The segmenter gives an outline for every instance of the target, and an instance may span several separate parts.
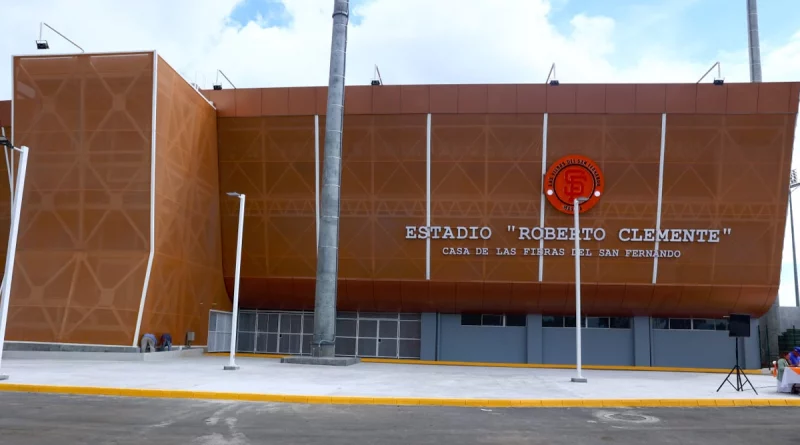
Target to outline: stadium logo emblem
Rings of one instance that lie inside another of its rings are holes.
[[[568,155],[558,160],[550,166],[546,173],[544,184],[547,200],[559,211],[570,214],[574,213],[573,205],[576,198],[583,201],[580,205],[580,214],[588,211],[598,203],[604,190],[604,177],[598,165],[589,158],[579,155]]]

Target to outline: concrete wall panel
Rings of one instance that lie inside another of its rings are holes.
[[[630,366],[634,365],[633,331],[629,329],[584,329],[582,333],[582,363],[586,365],[609,365]],[[576,364],[576,341],[574,328],[543,328],[544,364]]]
[[[463,361],[509,363],[527,363],[526,338],[526,327],[520,327],[461,326],[461,315],[447,314],[441,314],[440,346],[441,350],[439,360],[446,361]]]

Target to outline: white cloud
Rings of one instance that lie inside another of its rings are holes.
[[[560,80],[567,82],[695,81],[714,60],[684,60],[679,48],[666,48],[662,41],[645,33],[621,53],[613,38],[622,30],[613,18],[580,14],[573,17],[563,32],[552,23],[550,2],[543,0],[372,0],[353,9],[361,23],[351,25],[349,34],[348,83],[365,84],[371,79],[373,64],[378,63],[388,83],[523,82],[541,82],[552,63],[556,61]],[[25,54],[34,52],[33,41],[38,35],[38,23],[43,19],[90,51],[158,49],[163,56],[189,78],[209,87],[219,67],[240,87],[314,85],[326,85],[330,41],[332,1],[326,0],[283,0],[287,12],[293,19],[289,28],[264,28],[254,21],[242,26],[227,19],[239,0],[141,0],[133,2],[98,0],[38,0],[16,1],[4,0],[0,12],[4,17],[4,39],[0,40],[0,54]],[[787,80],[800,78],[800,32],[787,42],[766,42],[763,55],[765,80]],[[739,52],[719,55],[727,80],[747,81],[746,47]],[[44,32],[54,52],[70,52],[73,48],[52,33]],[[8,61],[0,71],[0,98],[10,97]],[[662,7],[647,15],[649,28],[668,17]],[[624,60],[624,66],[614,65],[614,61]],[[625,23],[622,28],[638,25]]]
[[[557,63],[558,78],[564,82],[694,82],[716,60],[722,61],[723,75],[728,81],[748,81],[746,38],[742,38],[742,50],[732,53],[720,53],[708,60],[686,60],[681,48],[669,47],[669,40],[646,30],[658,28],[659,20],[669,20],[670,9],[692,4],[693,0],[663,3],[656,11],[639,11],[648,22],[619,24],[611,17],[575,15],[565,31],[552,24],[551,4],[545,0],[373,0],[353,10],[361,22],[350,26],[347,71],[349,84],[368,84],[377,62],[387,83],[543,82],[552,62]],[[264,28],[254,21],[242,26],[228,19],[239,0],[140,0],[131,2],[100,0],[0,0],[4,28],[0,46],[0,99],[10,98],[10,54],[32,54],[40,20],[46,21],[91,52],[158,49],[159,53],[189,79],[209,88],[219,67],[240,87],[323,85],[327,83],[331,27],[332,0],[283,0],[292,21],[288,28]],[[800,29],[788,41],[771,42],[761,38],[764,81],[800,80]],[[614,45],[622,29],[641,29],[641,36],[621,49]],[[71,46],[52,33],[45,32],[53,52],[73,52]],[[791,286],[782,289],[786,304],[793,300]],[[762,33],[771,25],[761,22]],[[791,258],[786,249],[785,263]],[[661,35],[669,28],[660,27]]]

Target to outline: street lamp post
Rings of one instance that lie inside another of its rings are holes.
[[[581,285],[580,262],[581,253],[580,246],[580,227],[579,222],[580,204],[587,201],[589,198],[579,197],[573,201],[575,249],[574,255],[575,257],[575,281],[576,329],[576,365],[577,375],[571,379],[572,382],[581,383],[586,383],[587,379],[582,376],[582,341],[581,334],[582,330],[581,321]]]
[[[3,131],[0,135],[0,145],[12,152],[9,158],[13,160],[13,153],[17,150],[20,154],[16,185],[11,180],[11,193],[13,194],[11,202],[12,211],[7,253],[2,288],[0,295],[0,368],[1,368],[9,307],[10,294],[14,269],[22,201],[26,174],[28,155],[29,150],[27,146],[15,147],[6,137]],[[0,374],[0,380],[7,380],[9,375]],[[13,169],[13,161],[8,165],[10,176]]]
[[[793,267],[795,290],[796,307],[800,307],[800,287],[798,281],[797,261],[795,241],[795,237],[793,217],[793,213],[792,192],[797,189],[800,185],[798,181],[797,171],[793,169],[791,172],[788,198],[790,222],[790,232],[792,245]]]
[[[228,192],[227,196],[238,197],[240,201],[239,206],[238,232],[236,258],[233,304],[232,312],[231,335],[230,347],[229,364],[224,366],[223,370],[237,370],[240,368],[235,363],[235,356],[237,340],[238,326],[238,310],[241,266],[242,243],[243,235],[243,229],[245,210],[245,195],[234,192]]]

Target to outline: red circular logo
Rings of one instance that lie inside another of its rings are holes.
[[[604,190],[604,177],[598,165],[587,157],[579,155],[568,155],[558,160],[550,166],[545,175],[544,190],[547,199],[555,208],[564,213],[572,214],[575,199],[581,200],[580,213],[586,212],[597,204]]]

